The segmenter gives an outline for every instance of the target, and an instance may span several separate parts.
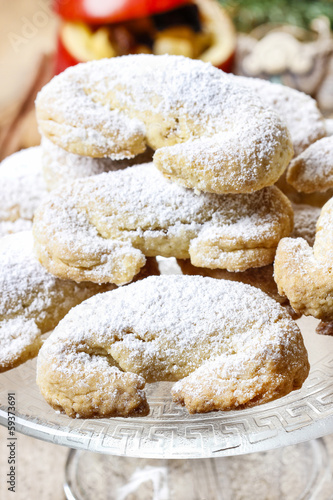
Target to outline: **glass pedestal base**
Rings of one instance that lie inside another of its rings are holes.
[[[79,450],[71,450],[67,461],[65,493],[68,500],[248,500],[325,500],[331,498],[332,487],[329,458],[323,440],[318,439],[295,445],[247,455],[203,459],[181,460],[135,458],[97,454]]]

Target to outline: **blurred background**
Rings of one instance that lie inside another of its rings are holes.
[[[333,0],[308,1],[304,0],[111,0],[0,0],[1,11],[0,22],[0,66],[2,81],[0,96],[0,160],[21,148],[39,144],[39,137],[34,115],[34,100],[38,91],[53,75],[78,62],[133,53],[178,54],[207,61],[226,71],[248,76],[258,77],[285,84],[307,93],[316,99],[323,114],[327,117],[333,117]]]

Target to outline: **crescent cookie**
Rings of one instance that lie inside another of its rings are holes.
[[[313,248],[302,238],[293,239],[287,238],[282,239],[278,246],[274,267],[274,275],[280,294],[286,295],[295,311],[307,315],[311,315],[326,322],[333,321],[333,281],[332,276],[333,254],[333,198],[323,206],[317,225],[317,230]]]
[[[145,382],[178,381],[172,388],[174,402],[185,405],[190,413],[226,410],[249,407],[273,400],[301,387],[309,371],[307,354],[299,328],[279,304],[256,288],[240,283],[195,276],[164,275],[147,279],[85,301],[69,313],[45,342],[38,356],[37,371],[37,383],[46,401],[53,407],[72,417],[95,417],[128,416],[138,413],[147,414],[148,406],[143,390]]]
[[[42,156],[43,174],[46,185],[49,190],[55,189],[62,184],[75,179],[95,175],[106,172],[122,169],[132,165],[151,161],[152,157],[152,152],[149,148],[143,153],[131,159],[119,160],[112,160],[108,158],[93,158],[69,153],[65,150],[54,144],[49,140],[42,136],[41,149],[42,147]]]
[[[116,170],[125,168],[132,164],[138,164],[151,159],[151,151],[147,150],[144,154],[130,160],[114,161],[107,159],[96,159],[70,154],[42,137],[42,145],[25,149],[11,155],[1,162],[0,167],[0,237],[9,234],[31,229],[33,216],[37,207],[48,194],[47,190],[74,179],[93,175],[108,171]]]
[[[0,239],[0,372],[10,369],[36,356],[42,344],[41,335],[53,329],[71,308],[95,294],[115,288],[115,285],[97,285],[89,282],[78,284],[72,281],[59,279],[48,273],[40,264],[35,257],[33,250],[33,240],[31,231],[26,231],[13,235],[9,235]],[[138,277],[143,278],[152,274],[159,274],[155,259],[149,259],[148,263]]]
[[[53,329],[71,308],[86,299],[99,292],[113,288],[89,283],[76,284],[72,281],[61,280],[48,273],[39,263],[36,259],[33,252],[33,239],[30,230],[0,238],[0,258],[1,262],[0,271],[0,372],[14,367],[37,355],[42,343],[41,335]]]
[[[72,153],[95,157],[109,156],[114,159],[130,158],[143,152],[147,145],[155,150],[154,163],[167,178],[187,187],[215,193],[249,193],[274,184],[286,168],[293,154],[289,131],[276,112],[262,103],[259,97],[239,83],[237,79],[226,74],[207,63],[178,56],[157,56],[141,54],[89,62],[72,67],[54,78],[40,91],[36,102],[38,122],[42,133],[54,143]]]
[[[281,117],[285,122],[290,132],[294,151],[295,157],[300,154],[313,143],[326,136],[327,132],[325,120],[319,109],[315,100],[308,95],[304,93],[286,86],[269,82],[258,78],[234,77],[246,87],[258,94],[258,95],[266,105],[273,108]]]
[[[280,296],[273,274],[273,265],[269,265],[262,267],[252,268],[242,272],[230,272],[224,269],[211,269],[193,266],[189,260],[184,260],[178,259],[177,262],[183,274],[188,275],[198,275],[211,277],[217,279],[222,279],[241,282],[258,288],[281,304],[286,307],[294,319],[301,316],[292,309],[286,296]],[[303,237],[311,247],[314,242],[316,230],[316,223],[320,214],[320,209],[307,205],[299,205],[293,204],[294,216],[294,228],[290,236],[291,238]]]
[[[288,168],[286,176],[286,180],[290,184],[299,192],[310,193],[326,191],[333,187],[333,135],[319,140],[310,146],[300,155],[291,162]]]
[[[37,146],[17,152],[3,160],[0,165],[0,236],[24,230],[31,229],[32,223],[33,215],[37,207],[46,196],[47,192],[46,186],[42,176],[41,159],[41,149]]]
[[[278,242],[282,237],[290,234],[293,224],[293,212],[289,201],[274,185],[254,193],[239,195],[218,195],[210,193],[197,194],[193,191],[169,182],[150,163],[75,181],[57,190],[36,212],[34,222],[35,247],[41,263],[51,272],[59,277],[73,279],[77,281],[88,280],[100,283],[107,282],[122,284],[130,281],[145,262],[145,256],[155,256],[174,257],[183,259],[190,258],[193,265],[211,268],[223,268],[240,271],[269,264],[273,261]]]

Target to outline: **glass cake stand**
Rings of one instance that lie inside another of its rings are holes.
[[[88,500],[198,500],[243,499],[247,500],[286,499],[324,499],[322,489],[330,480],[329,462],[324,442],[318,438],[333,433],[333,338],[315,334],[317,322],[314,318],[302,318],[298,321],[309,353],[311,372],[301,389],[273,402],[247,410],[191,415],[182,407],[173,403],[170,394],[171,383],[149,384],[146,390],[151,412],[147,417],[74,420],[56,412],[43,400],[35,381],[35,360],[26,363],[13,370],[0,374],[0,424],[7,426],[8,392],[15,393],[16,405],[16,430],[25,434],[71,448],[67,463],[65,491],[68,499]]]

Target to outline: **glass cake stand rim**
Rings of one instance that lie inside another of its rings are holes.
[[[302,429],[293,431],[289,433],[280,433],[273,438],[268,438],[264,440],[248,446],[243,445],[217,449],[212,453],[205,455],[197,453],[191,453],[184,451],[177,451],[177,454],[164,452],[160,453],[125,450],[115,453],[110,449],[106,447],[102,449],[90,445],[92,438],[88,437],[84,440],[79,440],[75,443],[72,439],[69,443],[65,431],[40,425],[34,423],[34,419],[28,419],[16,418],[16,431],[31,437],[76,450],[82,450],[109,455],[126,456],[135,458],[192,459],[212,458],[251,454],[254,453],[267,451],[288,446],[295,445],[320,438],[333,433],[333,415],[319,422],[315,422]],[[5,412],[0,409],[0,425],[7,426],[7,420]]]
[[[317,323],[313,318],[302,318],[300,322],[306,343],[309,351],[311,368],[310,375],[303,388],[271,403],[248,409],[229,412],[218,412],[200,415],[188,415],[184,409],[172,403],[167,383],[156,384],[157,393],[151,392],[149,401],[152,408],[152,414],[145,417],[136,418],[92,419],[71,419],[62,415],[58,415],[49,407],[40,394],[35,382],[34,362],[30,361],[8,372],[0,374],[0,424],[7,426],[7,405],[6,394],[12,390],[17,391],[16,430],[30,436],[74,449],[81,449],[104,454],[134,457],[181,459],[219,457],[252,453],[295,444],[322,437],[333,432],[333,339],[317,335],[313,332]]]

